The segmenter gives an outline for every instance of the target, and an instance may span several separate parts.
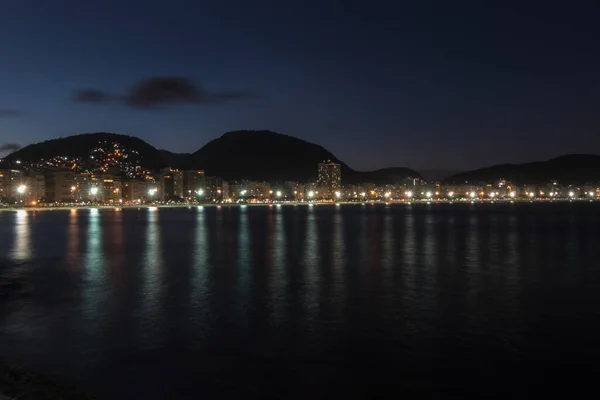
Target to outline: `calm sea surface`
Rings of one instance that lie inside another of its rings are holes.
[[[54,374],[110,399],[253,398],[327,399],[352,395],[369,399],[386,393],[411,394],[421,397],[500,396],[525,397],[547,392],[593,390],[600,363],[600,203],[559,203],[551,204],[448,204],[307,206],[94,210],[0,212],[0,359]]]

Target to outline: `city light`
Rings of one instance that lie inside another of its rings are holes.
[[[530,192],[529,195],[530,198],[532,198],[536,195],[535,194],[534,192]]]
[[[278,198],[282,196],[282,192],[278,190],[277,192],[276,190],[276,197],[278,197]]]
[[[74,192],[76,190],[76,186],[71,186],[71,192]]]
[[[497,195],[496,194],[495,192],[491,192],[489,196],[493,198]]]
[[[365,197],[366,196],[366,192],[361,192],[361,197]]]
[[[341,193],[340,191],[336,191],[335,194],[336,197],[339,198],[341,197]]]
[[[431,193],[433,192],[427,192],[426,195],[428,198],[431,198],[433,194]]]
[[[515,198],[516,196],[516,192],[512,191],[511,191],[509,195],[511,198]]]
[[[407,199],[408,198],[412,198],[413,194],[413,192],[411,191],[410,191],[406,192]]]
[[[98,189],[97,187],[93,187],[91,188],[90,189],[90,193],[92,196],[96,196],[97,195],[99,190]]]
[[[309,191],[308,194],[309,197],[312,198],[314,197],[315,193],[314,191]]]
[[[475,192],[471,192],[470,195],[471,198],[475,198],[476,197],[476,193]]]
[[[243,190],[239,193],[243,196],[245,196],[247,192],[247,190]]]
[[[569,197],[574,197],[575,195],[575,193],[571,191],[570,193],[569,191]]]
[[[195,192],[200,196],[202,196],[204,194],[204,190],[203,189],[199,189]]]
[[[21,185],[17,187],[17,191],[20,195],[24,194],[27,188],[25,185]]]
[[[451,191],[448,193],[449,197],[454,197],[454,193],[455,192]]]
[[[385,195],[386,198],[390,198],[391,196],[391,192],[386,192]]]
[[[149,196],[152,197],[156,194],[158,190],[155,188],[151,188],[148,192]]]

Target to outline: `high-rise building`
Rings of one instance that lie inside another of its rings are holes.
[[[173,174],[170,172],[162,172],[160,176],[160,185],[159,196],[158,200],[163,201],[167,201],[172,200],[175,194],[174,187],[174,183]]]
[[[8,197],[7,193],[9,193],[7,190],[7,180],[9,179],[8,172],[10,170],[3,169],[1,170],[0,171],[0,201],[1,201],[7,197]]]
[[[31,186],[31,201],[38,201],[42,200],[45,196],[45,179],[44,175],[40,174],[35,174],[31,176],[29,181]]]
[[[186,193],[184,192],[183,183],[184,178],[183,177],[183,172],[178,170],[172,170],[171,172],[173,176],[173,188],[174,196],[176,197],[180,197],[182,198],[186,196]]]
[[[79,173],[74,175],[74,188],[75,186],[74,195],[74,199],[77,201],[89,201],[91,196],[90,189],[94,186],[92,183],[93,176],[89,173]]]
[[[19,170],[5,169],[0,170],[0,199],[2,198],[9,199],[13,200],[19,197],[18,188],[20,186],[25,185],[26,178],[24,172]]]
[[[223,182],[222,178],[216,177],[206,177],[205,180],[206,184],[205,189],[205,199],[210,200],[219,201],[223,199]]]
[[[154,187],[153,182],[154,181],[138,179],[133,179],[124,182],[122,188],[124,201],[132,203],[135,202],[144,202],[150,200],[149,195],[149,190]]]
[[[323,162],[318,164],[318,179],[317,186],[324,188],[327,190],[329,196],[333,196],[335,191],[341,188],[341,165],[328,160],[329,161]]]
[[[122,191],[121,178],[110,174],[102,174],[96,178],[100,185],[101,199],[102,202],[118,202],[122,197]]]
[[[183,172],[183,197],[191,198],[196,196],[199,190],[204,191],[206,183],[205,180],[205,174],[203,170],[187,170]]]
[[[162,193],[161,191],[162,196],[161,200],[166,201],[171,200],[175,197],[184,197],[184,176],[183,172],[175,169],[169,168],[164,168],[160,170],[161,178],[161,183]]]
[[[68,202],[73,200],[74,193],[73,189],[75,186],[74,173],[71,171],[48,171],[45,175],[45,180],[46,200],[49,202]]]

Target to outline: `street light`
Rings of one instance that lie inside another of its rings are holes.
[[[471,192],[470,195],[471,198],[475,198],[476,196],[476,192]]]
[[[430,198],[432,197],[432,192],[427,192],[426,195],[429,199]]]
[[[278,197],[278,198],[282,196],[282,192],[278,190],[277,192],[276,190],[276,197]]]
[[[25,185],[21,185],[17,187],[17,191],[20,196],[20,202],[23,202],[23,194],[26,192],[27,188]]]
[[[335,194],[338,199],[341,197],[341,193],[340,191],[336,191]]]
[[[511,198],[515,198],[516,194],[516,192],[512,191],[511,191],[509,195]]]
[[[315,193],[314,191],[309,191],[308,194],[309,197],[312,198],[314,197]]]
[[[413,194],[413,192],[411,191],[410,191],[406,192],[407,199],[408,198],[412,198]]]
[[[96,196],[98,193],[98,189],[97,187],[93,187],[90,189],[90,193],[92,196]]]

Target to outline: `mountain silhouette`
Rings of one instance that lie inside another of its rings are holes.
[[[600,156],[588,154],[571,154],[551,159],[547,161],[534,162],[521,164],[503,164],[460,173],[447,178],[446,181],[458,183],[463,182],[493,182],[501,179],[505,179],[520,184],[545,183],[554,180],[567,184],[579,184],[600,181]]]
[[[86,158],[98,146],[99,142],[116,143],[125,148],[136,151],[137,155],[135,161],[141,166],[153,170],[157,170],[166,165],[161,154],[155,147],[136,137],[129,136],[111,133],[85,133],[46,141],[28,145],[12,153],[5,158],[6,162],[11,163],[15,160],[30,162],[35,162],[42,159],[48,160],[54,157],[63,156],[72,158],[77,157]]]
[[[185,165],[189,169],[204,169],[207,175],[220,176],[227,180],[238,180],[247,179],[263,181],[315,181],[317,177],[317,164],[328,160],[341,164],[342,178],[343,183],[358,183],[362,182],[385,183],[397,183],[408,177],[420,177],[419,173],[407,168],[390,168],[367,172],[356,171],[323,147],[294,137],[265,130],[259,131],[252,131],[242,130],[229,132],[210,142],[189,157]]]

